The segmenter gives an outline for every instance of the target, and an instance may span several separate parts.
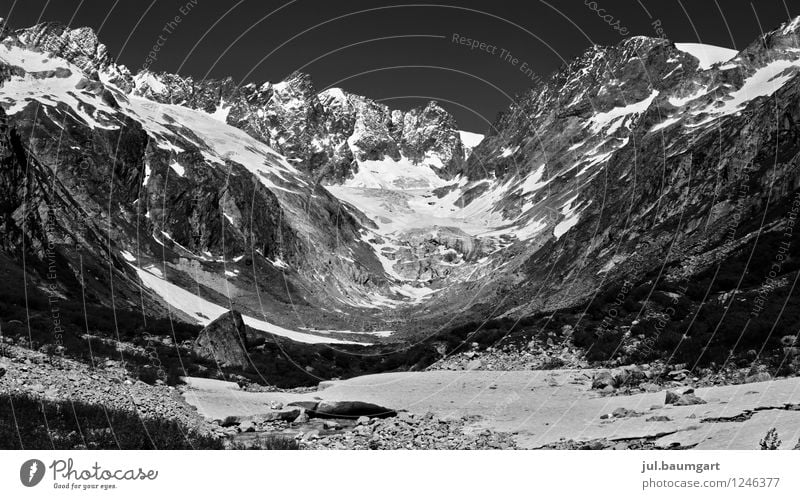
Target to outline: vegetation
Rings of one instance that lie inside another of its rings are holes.
[[[779,438],[776,428],[772,427],[760,441],[760,450],[778,450],[782,442]]]
[[[233,450],[299,450],[300,448],[298,441],[294,438],[288,436],[278,435],[266,435],[246,443],[238,442],[233,445]]]
[[[223,442],[218,438],[199,434],[175,420],[142,419],[134,413],[109,409],[102,406],[74,402],[60,403],[47,401],[20,394],[0,395],[0,448],[13,450],[30,449],[56,449],[60,450],[83,449],[223,449]]]

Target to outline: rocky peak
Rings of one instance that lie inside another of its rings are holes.
[[[340,183],[356,170],[358,161],[407,158],[413,162],[426,162],[440,169],[459,170],[464,151],[454,118],[436,103],[406,112],[392,109],[365,97],[350,94],[341,89],[328,89],[318,94],[312,79],[308,74],[296,72],[279,82],[238,86],[231,78],[198,80],[173,74],[144,70],[133,76],[125,66],[116,64],[91,28],[71,29],[59,23],[44,23],[12,32],[13,41],[23,45],[39,47],[78,66],[91,78],[112,84],[124,92],[158,102],[178,105],[201,110],[245,131],[287,157],[294,165],[310,174],[317,182]]]
[[[271,85],[273,93],[273,98],[284,104],[294,102],[314,103],[316,99],[316,92],[314,83],[310,75],[300,72],[294,72],[284,80]]]
[[[107,51],[106,46],[100,42],[93,29],[86,27],[71,29],[57,22],[47,22],[13,32],[11,36],[16,38],[25,45],[39,47],[78,66],[87,73],[95,74],[100,70],[113,62]]]
[[[453,169],[454,163],[459,163],[463,157],[463,147],[454,118],[434,100],[423,107],[413,109],[403,116],[402,127],[402,151],[404,155],[416,162],[421,162],[427,158],[432,159],[436,167]],[[438,159],[439,165],[435,164]]]
[[[796,53],[800,46],[800,17],[797,17],[792,20],[785,23],[776,29],[767,33],[760,37],[745,48],[740,54],[738,59],[750,66],[761,66],[778,59],[792,59],[796,58]]]

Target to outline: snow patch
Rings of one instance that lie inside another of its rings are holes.
[[[738,54],[736,50],[712,45],[696,43],[675,43],[675,47],[679,50],[692,56],[699,60],[699,68],[702,70],[710,69],[713,65],[730,60]]]
[[[120,252],[121,256],[128,262],[132,262],[136,261],[136,258],[129,252],[124,250]]]
[[[465,148],[471,150],[478,146],[485,136],[481,134],[465,131],[458,131],[462,143]]]
[[[640,114],[647,110],[653,101],[659,93],[657,90],[653,90],[651,94],[646,98],[638,102],[619,107],[614,108],[607,112],[595,114],[590,120],[591,130],[595,133],[599,132],[607,127],[606,134],[613,134],[623,123],[625,118],[632,115]]]
[[[229,310],[205,299],[163,279],[147,270],[133,266],[143,285],[154,292],[164,300],[169,306],[181,311],[194,319],[203,326],[207,325],[215,319]],[[257,330],[288,338],[301,343],[314,344],[354,344],[367,345],[364,343],[354,342],[325,337],[289,330],[266,321],[243,315],[244,323]]]

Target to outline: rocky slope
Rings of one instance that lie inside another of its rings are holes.
[[[490,135],[471,153],[457,190],[466,206],[482,205],[481,213],[495,215],[489,230],[472,232],[479,241],[500,235],[504,244],[468,282],[455,282],[447,292],[436,293],[441,302],[430,305],[430,310],[464,310],[463,294],[474,298],[476,316],[497,315],[523,317],[539,311],[561,309],[583,303],[619,282],[639,284],[650,271],[666,267],[673,285],[680,284],[750,245],[763,232],[780,232],[793,220],[793,194],[799,185],[797,128],[799,23],[795,20],[762,37],[740,53],[724,52],[726,60],[703,61],[668,40],[634,37],[612,47],[594,47],[523,97],[500,118]],[[762,254],[757,256],[767,261],[775,256]]]

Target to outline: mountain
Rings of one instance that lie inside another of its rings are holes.
[[[417,367],[462,343],[490,325],[500,335],[570,323],[575,344],[595,360],[708,348],[750,350],[761,343],[778,348],[768,331],[747,332],[742,343],[716,345],[714,324],[753,315],[759,324],[778,318],[793,328],[795,317],[766,307],[766,296],[794,300],[788,284],[798,274],[792,256],[798,175],[798,93],[800,89],[800,20],[796,19],[759,38],[742,51],[636,36],[610,47],[595,46],[528,91],[498,118],[485,138],[459,130],[452,116],[435,102],[404,112],[336,88],[317,90],[308,75],[296,73],[279,83],[237,85],[232,79],[206,80],[145,71],[135,75],[114,61],[92,31],[48,23],[5,33],[0,48],[0,142],[4,269],[24,280],[24,288],[73,304],[85,297],[101,306],[206,325],[233,307],[262,338],[276,335],[303,343],[373,344],[424,340],[426,353],[412,362]],[[735,337],[739,322],[723,326]]]

